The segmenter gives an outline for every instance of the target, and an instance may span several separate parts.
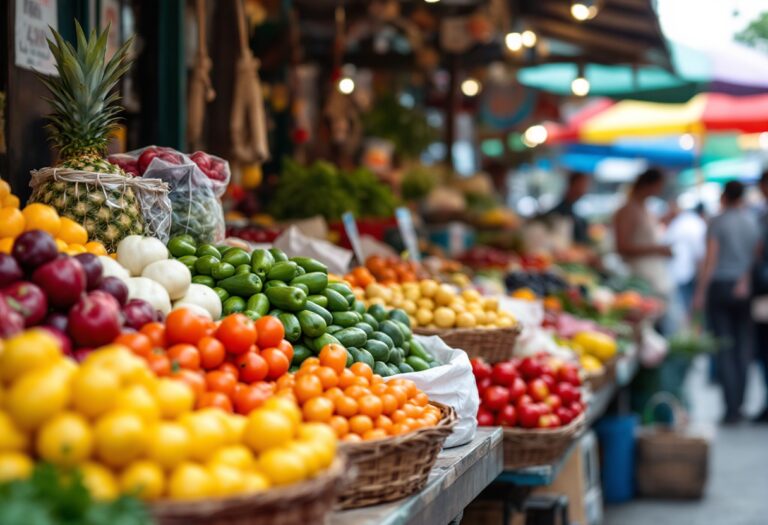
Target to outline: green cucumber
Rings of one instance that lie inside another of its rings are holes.
[[[307,285],[302,283],[295,283],[297,284],[291,283],[291,285],[304,291],[305,295],[308,295],[309,293],[309,289]]]
[[[379,326],[379,331],[384,333],[390,337],[393,342],[394,346],[401,346],[405,339],[402,332],[400,328],[395,321],[386,320],[381,322]]]
[[[337,325],[332,324],[327,326],[326,332],[332,334],[334,334],[339,331],[344,329],[344,328],[338,325]]]
[[[331,313],[327,310],[321,306],[316,303],[312,302],[308,300],[305,305],[304,308],[317,314],[321,316],[325,321],[327,325],[333,324],[333,317]]]
[[[294,262],[299,266],[303,268],[307,273],[316,272],[321,272],[327,274],[328,272],[327,266],[321,262],[315,259],[307,257],[293,257],[289,260]]]
[[[410,329],[411,325],[410,324],[410,319],[408,315],[404,310],[397,308],[390,310],[388,317],[391,320],[395,320],[399,321],[403,323]]]
[[[319,272],[312,272],[294,277],[291,281],[290,285],[305,284],[308,288],[308,294],[320,294],[327,286],[328,282],[328,278],[327,274]]]
[[[275,263],[275,260],[272,254],[266,249],[255,249],[251,255],[251,270],[258,275],[261,279],[265,279],[269,271]]]
[[[328,298],[323,295],[319,294],[316,294],[312,295],[308,295],[307,300],[312,302],[324,308],[327,307],[328,302]]]
[[[429,363],[423,359],[414,355],[406,357],[406,363],[412,367],[416,371],[423,371],[429,369],[430,367]]]
[[[368,309],[368,314],[369,314],[380,323],[387,320],[387,309],[383,305],[377,304],[372,304]]]
[[[392,375],[396,375],[400,373],[398,366],[395,365],[391,363],[388,363],[387,365],[390,370],[391,374]]]
[[[302,329],[299,321],[296,315],[288,312],[282,312],[277,317],[281,322],[285,329],[285,339],[292,343],[300,340],[302,333]]]
[[[367,337],[364,331],[358,328],[353,327],[349,327],[335,333],[334,336],[338,339],[340,343],[346,347],[352,346],[355,347],[362,347],[367,342]]]
[[[198,257],[195,263],[195,273],[199,275],[211,275],[213,268],[220,264],[220,259],[210,254],[206,254]]]
[[[297,264],[289,261],[284,261],[282,262],[276,262],[271,268],[267,274],[267,280],[278,280],[287,283],[291,281],[296,275]]]
[[[358,357],[357,361],[362,362],[373,368],[375,364],[375,361],[372,355],[368,350],[364,349],[359,349]]]
[[[304,291],[299,288],[287,286],[289,287],[274,287],[266,289],[265,292],[270,302],[270,304],[284,310],[295,312],[304,309],[306,302],[306,295]]]
[[[331,311],[340,311],[345,312],[349,310],[349,305],[346,299],[343,295],[336,291],[328,287],[323,293],[328,301],[327,308]]]
[[[248,299],[247,304],[247,309],[257,312],[262,316],[267,314],[270,307],[270,303],[267,297],[264,293],[258,293],[253,295]]]
[[[353,354],[347,350],[347,359],[345,365],[347,368],[351,366],[355,363],[355,360]]]
[[[238,274],[219,281],[216,285],[226,290],[232,295],[244,298],[248,298],[257,293],[261,292],[262,288],[262,283],[258,276],[254,274]]]
[[[225,279],[234,275],[235,273],[235,267],[227,262],[222,262],[217,265],[213,266],[211,270],[211,275],[214,279],[219,280]]]
[[[248,253],[243,250],[239,248],[232,248],[222,255],[222,262],[228,263],[235,267],[245,264],[251,264],[251,258]]]
[[[303,361],[309,357],[311,357],[313,354],[311,350],[305,346],[300,344],[293,344],[293,358],[291,364],[295,366],[300,366]]]
[[[370,338],[374,331],[373,327],[367,323],[363,321],[360,322],[355,324],[355,327],[360,329],[365,332],[367,338]]]
[[[395,347],[393,340],[386,333],[379,331],[374,331],[370,337],[370,339],[374,339],[385,343],[390,350]]]
[[[423,361],[428,362],[434,359],[426,350],[423,346],[421,342],[414,338],[410,342],[410,351],[409,356],[418,358]]]
[[[345,327],[350,327],[361,321],[361,317],[358,313],[353,311],[347,312],[341,312],[335,311],[331,313],[333,318],[333,323]]]
[[[268,313],[269,316],[276,317],[284,311],[277,309],[276,308],[271,310]]]
[[[241,297],[236,296],[232,296],[223,302],[223,306],[222,310],[224,316],[229,315],[233,313],[238,313],[246,311],[246,301]]]
[[[380,361],[376,361],[373,368],[374,373],[383,377],[388,377],[393,375],[391,369],[384,363]]]
[[[197,284],[201,284],[212,288],[216,287],[216,282],[211,276],[207,275],[196,275],[192,277],[191,282]]]
[[[404,353],[403,349],[399,348],[395,348],[390,351],[389,359],[389,363],[393,364],[398,365],[404,361]]]
[[[366,313],[366,309],[365,305],[362,301],[356,300],[355,300],[352,306],[352,309],[362,315],[362,314]]]
[[[328,287],[330,289],[332,289],[343,295],[352,294],[351,288],[347,285],[343,283],[339,282],[329,282]]]
[[[267,251],[272,255],[275,262],[283,262],[288,261],[288,257],[287,256],[282,250],[275,248],[271,248]]]
[[[401,373],[410,373],[416,371],[411,366],[406,363],[408,362],[403,362],[398,365],[398,367]]]
[[[320,315],[309,310],[303,310],[298,312],[297,317],[301,327],[301,331],[305,334],[311,337],[318,337],[327,331],[327,325],[324,319]]]
[[[376,361],[381,361],[385,362],[389,360],[390,350],[385,343],[374,339],[370,339],[365,343],[364,348],[369,351]]]
[[[369,313],[364,313],[362,316],[364,322],[371,326],[374,330],[378,330],[379,322],[374,316]]]

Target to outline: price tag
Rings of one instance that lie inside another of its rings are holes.
[[[359,264],[364,264],[365,260],[363,254],[360,240],[360,236],[354,216],[352,212],[345,212],[342,216],[342,222],[347,236],[349,240],[356,258]]]
[[[418,239],[413,222],[412,216],[410,210],[405,207],[400,207],[395,210],[395,215],[399,230],[410,259],[420,263],[421,259],[420,252],[418,245]]]

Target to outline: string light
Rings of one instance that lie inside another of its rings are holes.
[[[338,82],[338,90],[343,94],[348,95],[354,92],[355,88],[355,83],[353,79],[349,77],[342,77]]]
[[[524,132],[522,139],[523,143],[530,148],[535,147],[546,142],[548,135],[547,129],[542,125],[533,125]]]
[[[464,95],[468,97],[473,97],[477,95],[481,90],[481,86],[479,81],[473,78],[468,78],[463,81],[461,85],[461,90]]]
[[[684,150],[692,150],[695,145],[695,139],[692,134],[687,133],[680,136],[679,141],[679,146]]]
[[[535,32],[531,30],[526,30],[522,32],[521,37],[522,45],[526,47],[531,48],[535,46],[537,41],[537,36]]]
[[[505,37],[505,44],[508,49],[513,52],[519,51],[523,46],[522,35],[518,32],[510,32]]]
[[[589,82],[586,78],[582,76],[577,76],[571,83],[571,90],[573,94],[579,97],[585,97],[589,92],[591,87]]]
[[[583,0],[576,0],[571,6],[571,14],[573,18],[580,22],[592,19],[598,14],[598,8],[594,3]]]

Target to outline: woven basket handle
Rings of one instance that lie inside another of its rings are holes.
[[[684,428],[688,422],[688,412],[678,398],[671,393],[666,391],[661,391],[653,395],[646,403],[643,410],[644,420],[651,421],[656,425],[654,414],[656,408],[661,405],[666,405],[671,409],[673,416],[672,429]]]

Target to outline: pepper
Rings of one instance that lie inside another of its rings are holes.
[[[306,293],[299,288],[287,286],[288,287],[276,287],[268,288],[265,292],[271,304],[280,309],[293,312],[304,309],[307,299]]]
[[[268,297],[263,293],[258,293],[253,295],[248,299],[247,304],[247,309],[258,313],[263,316],[267,314],[270,308],[270,303]]]
[[[233,276],[235,273],[235,267],[231,264],[226,262],[222,262],[217,265],[212,267],[211,275],[214,279],[219,280],[227,278]]]
[[[268,273],[274,264],[274,258],[271,252],[265,249],[255,249],[251,255],[251,265],[252,271],[258,275],[261,279],[265,279]]]
[[[295,262],[301,267],[308,273],[319,272],[327,274],[328,270],[326,265],[315,259],[307,257],[293,257],[289,260]]]
[[[190,271],[190,272],[194,272],[195,261],[196,262],[198,258],[198,257],[194,255],[187,255],[180,257],[178,260],[184,264]]]
[[[221,261],[222,256],[218,249],[214,246],[210,244],[205,244],[198,247],[195,254],[199,257],[206,255],[210,255],[214,256]]]
[[[218,281],[217,285],[231,294],[235,296],[247,298],[260,292],[262,288],[262,283],[258,276],[254,274],[238,274],[219,281]]]
[[[210,254],[199,257],[195,263],[195,273],[203,275],[211,275],[214,266],[220,265],[220,259]]]
[[[279,280],[288,283],[296,276],[297,270],[297,263],[290,261],[285,261],[281,262],[278,262],[274,264],[267,274],[267,280]]]
[[[230,264],[234,267],[244,264],[248,264],[251,262],[250,257],[245,251],[239,248],[230,248],[222,257],[222,261]]]
[[[196,246],[190,236],[185,235],[183,236],[178,236],[171,239],[168,243],[168,248],[172,256],[176,258],[180,258],[186,256],[195,255],[196,251]]]

